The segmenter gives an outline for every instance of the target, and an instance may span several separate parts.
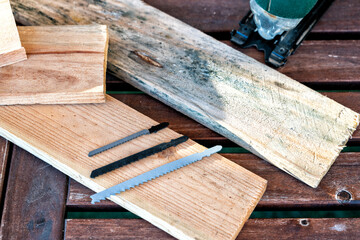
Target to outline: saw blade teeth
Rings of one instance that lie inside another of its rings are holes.
[[[103,199],[92,198],[92,199],[91,203],[94,204],[99,202]]]
[[[197,153],[183,158],[169,163],[152,170],[151,170],[136,177],[128,180],[113,187],[98,193],[91,196],[93,204],[102,200],[104,200],[109,197],[120,193],[133,188],[167,174],[189,165],[213,154],[220,151],[222,148],[222,146],[218,145],[209,149],[208,149],[201,153]]]

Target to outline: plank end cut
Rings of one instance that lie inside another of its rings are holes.
[[[107,26],[103,25],[87,25],[83,26],[34,26],[18,27],[20,38],[23,45],[28,55],[28,60],[0,68],[0,105],[31,104],[69,104],[92,103],[101,103],[105,102],[105,83],[107,63],[108,41],[108,33]]]
[[[93,157],[88,157],[88,152],[113,141],[157,124],[156,122],[108,95],[105,103],[101,104],[5,106],[0,106],[0,135],[8,139],[61,171],[96,192],[104,190],[119,183],[167,163],[195,153],[204,151],[206,148],[190,140],[157,154],[93,179],[89,177],[92,170],[148,148],[181,136],[177,133],[168,128],[150,135],[145,135]],[[180,239],[217,239],[222,240],[235,239],[244,224],[262,196],[265,190],[267,181],[218,154],[214,154],[186,167],[182,168],[115,196],[110,197],[111,200],[148,221],[172,235]]]
[[[8,65],[21,61],[26,60],[27,58],[25,50],[22,46],[20,40],[19,36],[14,17],[12,13],[11,6],[9,0],[0,0],[0,25],[1,23],[0,30],[0,67]]]

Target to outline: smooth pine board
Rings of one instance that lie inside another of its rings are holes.
[[[105,104],[57,105],[5,106],[0,107],[0,135],[6,138],[93,190],[98,192],[166,163],[206,149],[191,140],[172,148],[94,179],[89,177],[92,170],[145,149],[181,136],[168,128],[154,134],[143,136],[93,157],[88,158],[88,152],[106,144],[157,124],[156,122],[115,99],[108,96]],[[179,239],[234,239],[257,204],[266,189],[266,181],[218,154],[215,154],[202,160],[116,196],[111,197],[111,200],[148,221]]]
[[[108,36],[107,27],[103,25],[87,25],[85,26],[53,26],[19,27],[20,38],[28,54],[28,60],[4,67],[0,69],[0,105],[29,104],[65,104],[88,103],[99,103],[105,101],[105,78],[107,58]]]

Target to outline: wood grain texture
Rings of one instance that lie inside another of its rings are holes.
[[[70,105],[56,105],[6,106],[0,107],[0,134],[96,192],[100,191],[166,163],[205,149],[204,147],[190,140],[182,144],[92,180],[90,174],[92,170],[124,157],[180,136],[181,135],[169,129],[165,129],[155,134],[147,135],[136,139],[91,158],[87,157],[89,151],[123,137],[156,124],[156,122],[111,97],[107,97],[105,104]],[[112,196],[110,199],[176,237],[183,239],[234,239],[265,191],[266,184],[265,180],[226,159],[219,155],[215,154],[198,162],[116,196]]]
[[[352,219],[348,218],[338,219],[322,219],[318,218],[312,219],[299,219],[292,218],[288,219],[249,219],[236,240],[245,239],[347,239],[352,240],[358,239],[360,224],[360,219]],[[129,240],[142,239],[153,240],[151,239],[169,240],[174,239],[169,235],[165,234],[144,221],[139,219],[66,219],[65,239],[69,240],[76,239],[106,239]]]
[[[333,101],[243,54],[191,27],[140,1],[127,0],[98,2],[87,0],[72,2],[43,0],[34,2],[30,0],[26,2],[14,1],[14,7],[22,18],[28,19],[28,23],[49,23],[53,24],[76,23],[80,24],[95,22],[109,25],[110,33],[109,69],[122,79],[231,140],[313,187],[317,187],[321,180],[327,172],[359,123],[359,114]],[[149,57],[161,67],[148,61],[144,61],[145,57]]]
[[[229,32],[233,29],[238,27],[238,23],[242,18],[248,12],[250,8],[248,0],[229,0],[225,1],[219,0],[199,0],[195,1],[189,0],[185,0],[181,1],[177,0],[145,0],[145,2],[185,22],[194,27],[206,32]],[[319,34],[335,34],[339,33],[360,34],[360,20],[357,15],[360,11],[360,5],[359,1],[347,0],[335,0],[333,4],[323,16],[312,31],[312,33]]]
[[[98,25],[92,25],[90,26],[48,26],[26,27],[19,27],[19,32],[22,43],[28,54],[28,60],[4,67],[0,69],[0,105],[27,104],[53,104],[96,103],[100,103],[105,101],[105,80],[108,38],[107,30],[106,26]]]
[[[63,233],[65,209],[65,204],[67,185],[67,180],[65,175],[18,147],[14,147],[11,163],[7,189],[5,199],[0,232],[0,239],[7,239],[62,239]]]
[[[360,68],[358,67],[360,63],[360,40],[330,40],[324,41],[316,40],[308,40],[303,42],[301,46],[294,56],[290,56],[285,67],[277,69],[280,72],[285,74],[307,86],[312,88],[321,90],[328,89],[347,90],[360,89]],[[130,90],[132,87],[120,79],[112,76],[107,76],[107,89],[110,91]],[[238,47],[229,41],[221,41],[224,43],[238,50],[264,64],[264,53],[253,48],[243,49]]]
[[[2,202],[3,196],[3,190],[6,170],[7,166],[10,143],[5,139],[0,137],[0,199]]]
[[[164,122],[166,121],[170,123],[170,127],[175,131],[187,136],[197,141],[206,142],[216,141],[217,144],[221,144],[225,146],[233,146],[233,144],[226,138],[207,128],[202,125],[160,102],[150,96],[143,94],[114,94],[112,96],[140,112],[159,122]],[[323,92],[322,94],[348,107],[357,112],[360,112],[360,92]],[[360,144],[360,128],[359,126],[349,141],[353,144]]]
[[[0,31],[0,67],[15,63],[26,59],[26,54],[24,48],[22,47],[14,18],[10,4],[9,0],[0,0],[0,24],[1,22]]]
[[[351,208],[356,209],[360,207],[360,199],[359,178],[358,174],[360,170],[360,153],[355,152],[351,153],[342,153],[334,164],[317,189],[310,188],[288,175],[282,174],[280,170],[275,168],[252,154],[221,154],[226,158],[268,180],[267,190],[257,206],[258,209],[295,209],[314,208],[318,209],[339,208]],[[122,211],[121,207],[109,201],[104,201],[95,205],[91,205],[90,195],[94,192],[71,179],[69,186],[69,192],[66,205],[70,209],[75,211],[90,210],[102,211],[106,210],[113,211]]]

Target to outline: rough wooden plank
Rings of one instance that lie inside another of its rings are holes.
[[[90,179],[90,173],[94,169],[139,151],[180,136],[179,134],[167,128],[155,134],[147,135],[90,158],[88,152],[105,144],[156,124],[156,122],[111,97],[107,97],[105,104],[58,105],[4,106],[0,108],[0,134],[52,165],[79,182],[97,192],[168,162],[187,156],[193,153],[203,151],[204,147],[190,140],[182,144],[94,179]],[[176,237],[183,239],[234,239],[265,191],[266,181],[261,178],[217,154],[133,189],[112,197],[110,199]]]
[[[360,89],[360,69],[358,66],[360,62],[360,40],[340,40],[314,41],[308,40],[303,42],[302,46],[297,50],[296,55],[290,56],[285,67],[277,69],[279,72],[283,73],[300,82],[314,89],[318,89],[322,90],[327,89],[347,89]],[[125,82],[110,75],[107,78],[107,89],[111,91],[131,90],[133,87],[125,83]],[[238,50],[264,64],[264,53],[253,48],[243,49],[238,47],[229,41],[221,41],[224,43]]]
[[[63,234],[65,207],[65,203],[67,188],[67,180],[65,175],[28,153],[18,147],[15,147],[12,156],[9,176],[2,218],[0,234],[0,239],[62,239]]]
[[[226,146],[233,145],[228,139],[220,135],[191,119],[171,108],[151,97],[144,94],[115,94],[112,96],[121,101],[129,106],[159,122],[163,122],[166,121],[170,123],[170,128],[197,141],[205,142],[216,141],[216,143],[222,144]],[[360,96],[360,92],[322,92],[323,95],[327,96],[359,113],[360,111]],[[357,144],[360,143],[360,126],[349,141],[353,144]]]
[[[229,32],[233,29],[236,28],[238,23],[250,8],[249,4],[249,0],[229,0],[225,1],[217,0],[199,0],[195,1],[189,0],[144,0],[149,4],[185,22],[194,27],[206,32]],[[359,1],[353,0],[336,0],[333,4],[320,20],[311,33],[322,34],[354,33],[359,34],[360,32],[360,20],[358,14],[360,11],[360,5]]]
[[[5,178],[6,168],[7,168],[8,156],[10,144],[6,139],[0,137],[0,199],[2,202],[3,196],[2,197],[4,182]]]
[[[189,26],[138,0],[131,0],[96,2],[84,0],[73,2],[42,0],[35,3],[31,1],[18,5],[21,16],[38,23],[81,23],[96,22],[109,25],[112,42],[109,54],[109,69],[117,75],[136,87],[153,96],[247,149],[312,187],[316,188],[359,123],[359,114],[333,101],[243,54]]]
[[[9,0],[0,0],[0,67],[15,63],[26,59],[26,55],[25,50],[21,45],[21,44],[15,21],[12,12]]]
[[[324,178],[317,189],[310,188],[288,175],[283,174],[277,169],[252,154],[222,154],[223,156],[268,180],[268,186],[264,195],[257,206],[257,208],[266,209],[275,209],[315,208],[320,209],[345,207],[356,208],[360,207],[360,194],[358,173],[360,172],[360,166],[359,161],[360,157],[360,153],[342,153],[329,172]],[[121,210],[121,208],[110,201],[104,201],[100,204],[94,205],[90,204],[90,196],[94,192],[71,179],[69,186],[69,192],[67,202],[67,207],[75,211],[84,210],[95,210],[99,211],[110,210]]]
[[[55,26],[19,27],[19,32],[22,43],[28,54],[28,60],[4,67],[0,69],[0,105],[25,104],[33,104],[37,103],[44,104],[77,103],[100,103],[105,101],[105,79],[108,39],[107,28],[101,25],[92,25],[90,26]]]
[[[242,232],[238,236],[237,240],[244,239],[358,239],[360,224],[360,219],[353,219],[349,218],[337,219],[332,218],[326,219],[317,218],[307,219],[300,219],[292,218],[290,219],[249,219]],[[165,234],[144,221],[139,219],[66,219],[65,239],[87,239],[91,238],[98,239],[110,239],[125,240],[145,239],[149,240],[154,239],[168,240],[173,239],[170,235]]]

